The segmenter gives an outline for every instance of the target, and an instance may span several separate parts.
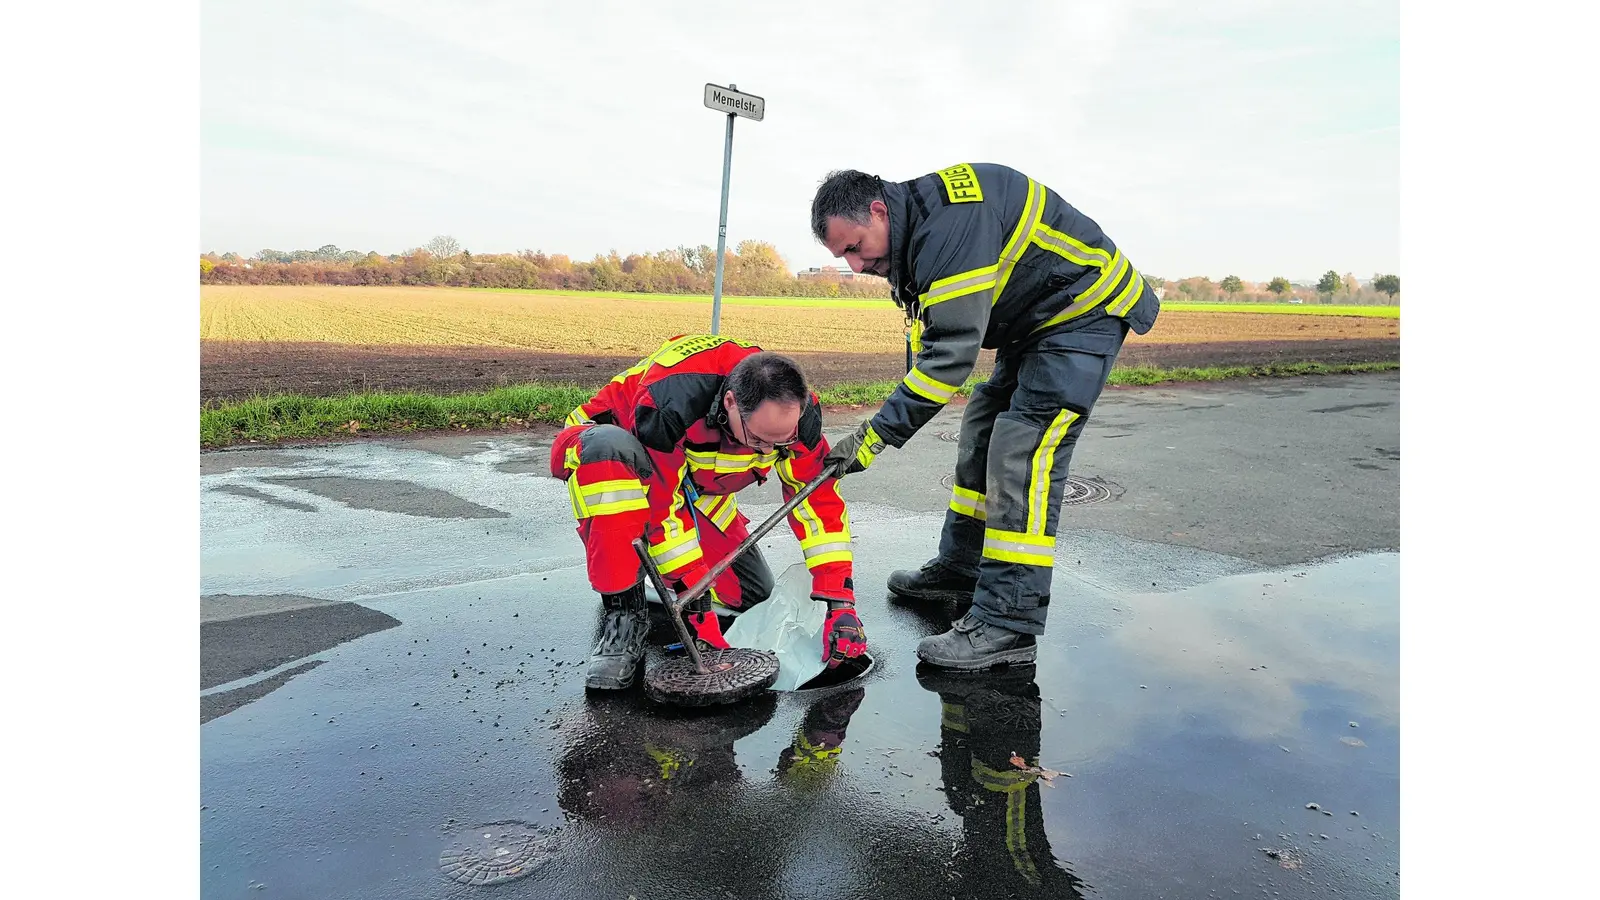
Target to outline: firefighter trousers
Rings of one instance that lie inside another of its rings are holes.
[[[939,558],[946,567],[978,580],[970,614],[982,621],[1022,633],[1043,635],[1051,590],[1057,529],[1064,488],[1074,447],[1106,382],[1127,332],[1127,324],[1119,318],[1106,318],[1072,331],[1048,334],[1025,346],[998,351],[992,377],[974,389],[962,419],[952,499],[940,538]]]
[[[551,475],[567,483],[577,530],[585,548],[588,577],[593,588],[600,593],[620,593],[643,581],[645,572],[631,542],[663,526],[650,512],[646,482],[655,475],[650,456],[634,435],[613,424],[590,424],[568,427],[558,434],[551,450]],[[733,496],[700,496],[693,501],[695,527],[703,561],[708,568],[733,551],[748,535],[748,519],[738,510]],[[758,546],[753,546],[713,583],[715,599],[729,608],[743,609],[769,598],[776,581]]]

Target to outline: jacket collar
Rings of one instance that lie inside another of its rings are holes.
[[[882,190],[884,201],[889,211],[890,281],[893,298],[898,305],[904,306],[903,297],[907,299],[916,295],[910,282],[911,276],[909,253],[911,236],[920,222],[912,201],[911,183],[883,183]]]

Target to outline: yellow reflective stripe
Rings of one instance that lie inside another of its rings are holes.
[[[1036,886],[1042,883],[1036,867],[1026,847],[1026,811],[1027,795],[1025,791],[1008,793],[1006,815],[1006,841],[1008,850],[1012,858],[1014,869],[1029,883]]]
[[[951,509],[959,514],[965,515],[986,522],[986,495],[956,485],[952,490]]]
[[[593,499],[596,495],[617,491],[630,491],[640,496],[645,496],[642,483],[636,479],[614,479],[580,485],[580,489],[586,498]]]
[[[718,474],[746,472],[758,468],[771,466],[777,459],[776,451],[764,453],[726,453],[718,451],[685,450],[686,461],[696,470],[711,470]]]
[[[649,508],[648,500],[641,497],[637,499],[625,499],[607,502],[586,502],[587,515],[592,516],[606,515],[637,510],[645,510]]]
[[[1027,533],[1043,536],[1048,519],[1048,499],[1055,452],[1073,423],[1079,418],[1079,414],[1063,408],[1044,432],[1043,438],[1032,459],[1028,512]]]
[[[998,770],[990,767],[973,755],[970,766],[970,773],[975,783],[990,791],[1000,793],[1014,793],[1024,791],[1037,780],[1038,775],[1032,772],[1016,769]]]
[[[848,562],[853,561],[850,534],[846,531],[822,534],[802,540],[801,545],[807,567],[812,568],[832,562]]]
[[[578,489],[585,516],[597,516],[637,510],[646,510],[649,506],[646,492],[642,484],[636,479],[622,479],[597,482],[587,485],[580,485]],[[575,483],[575,479],[569,479],[569,483]]]
[[[871,464],[877,454],[871,447],[883,443],[881,438],[870,424],[866,430],[864,439],[857,453],[857,461],[865,468]]]
[[[588,416],[586,409],[586,404],[581,404],[570,412],[567,416],[564,424],[569,427],[579,425],[592,423],[593,420]]]
[[[997,274],[992,303],[997,303],[1001,297],[1018,260],[1026,250],[1036,229],[1040,225],[1045,199],[1045,189],[1030,177],[1028,184],[1028,192],[1024,207],[1013,232],[1002,252],[997,264]]]
[[[1106,261],[1096,256],[1081,254],[1070,244],[1066,243],[1066,235],[1057,232],[1042,223],[1032,240],[1035,245],[1063,257],[1076,265],[1087,267],[1103,267]]]
[[[903,382],[909,390],[927,399],[940,404],[946,404],[953,398],[958,388],[929,377],[918,369],[914,368],[904,377]]]
[[[1123,316],[1139,298],[1142,294],[1144,283],[1142,277],[1135,269],[1129,285],[1122,293],[1107,306],[1108,313],[1114,316]]]
[[[842,542],[847,545],[850,541],[850,536],[847,531],[833,532],[820,534],[800,540],[801,550],[808,550],[825,545]]]
[[[733,494],[726,495],[701,495],[695,504],[720,531],[726,531],[737,515],[737,504]]]
[[[1039,566],[1052,567],[1055,544],[1055,537],[986,528],[984,544],[982,553],[983,557],[1000,561]]]
[[[685,497],[681,487],[684,482],[689,465],[688,459],[686,458],[680,466],[674,481],[673,496],[663,524],[663,530],[666,540],[675,541],[685,534],[683,526],[678,518],[678,514],[685,504]],[[688,534],[692,537],[694,532],[691,528]]]
[[[995,281],[994,277],[999,267],[999,263],[953,275],[933,282],[928,291],[918,297],[922,309],[943,301],[992,288]]]
[[[663,574],[669,574],[685,567],[701,559],[703,555],[696,533],[690,532],[679,537],[668,540],[650,548],[652,559]]]
[[[1098,279],[1071,305],[1036,328],[1035,332],[1054,326],[1086,313],[1100,304],[1121,281],[1123,276],[1131,267],[1126,259],[1119,251],[1114,257],[1112,265],[1103,269]]]
[[[808,570],[827,564],[839,562],[851,563],[854,559],[850,550],[844,550],[837,552],[807,556],[805,560]]]
[[[800,524],[806,539],[812,539],[825,533],[826,530],[820,518],[812,507],[808,498],[793,510],[791,514]],[[793,473],[793,459],[785,458],[777,463],[775,468],[782,482],[797,493],[806,484]]]
[[[921,319],[918,318],[913,321],[910,331],[910,340],[913,353],[920,354],[923,348],[921,337],[924,329],[924,325]]]
[[[659,764],[659,773],[661,780],[666,781],[675,776],[684,765],[694,765],[694,758],[680,751],[669,748],[658,748],[651,743],[645,742],[644,748],[649,756]]]
[[[579,487],[574,478],[568,478],[566,482],[572,511],[574,519],[580,520],[586,518],[587,514]]]
[[[684,452],[686,460],[695,468],[714,469],[717,461],[717,451],[710,451],[692,450],[686,448]]]
[[[941,727],[947,729],[963,733],[969,733],[969,727],[967,723],[964,704],[955,704],[941,701]]]
[[[1056,253],[1080,265],[1102,267],[1113,262],[1113,255],[1103,249],[1091,247],[1063,232],[1057,231],[1041,223],[1034,236],[1034,242],[1043,248]]]
[[[646,371],[654,359],[654,354],[641,361],[623,372],[618,374],[611,379],[611,383],[622,383],[628,378],[632,376],[641,374]],[[663,345],[663,349],[667,346]]]

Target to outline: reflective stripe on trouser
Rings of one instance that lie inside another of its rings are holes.
[[[641,566],[631,541],[645,534],[650,519],[648,498],[644,481],[654,471],[645,450],[633,436],[617,426],[592,424],[565,428],[557,437],[552,448],[551,471],[566,482],[572,512],[585,550],[588,576],[592,587],[599,593],[617,593],[628,589],[642,580]]]
[[[613,425],[588,425],[563,429],[552,446],[552,471],[567,484],[578,533],[584,545],[590,581],[595,590],[604,594],[624,591],[643,580],[643,571],[631,541],[644,535],[652,522],[643,480],[654,470],[646,451],[633,435]],[[697,523],[698,545],[709,564],[726,556],[748,535],[746,518],[739,512],[733,496],[701,495],[695,506],[699,514]],[[769,598],[776,580],[758,547],[752,547],[715,581],[717,595],[730,606],[748,607]]]
[[[977,619],[1025,633],[1043,634],[1050,597],[1055,543],[1061,502],[1073,450],[1108,377],[1127,328],[1121,320],[1106,317],[1075,331],[1050,334],[1019,350],[1000,350],[990,380],[974,389],[961,424],[954,486],[941,537],[939,556],[947,567],[978,578],[972,613]]]

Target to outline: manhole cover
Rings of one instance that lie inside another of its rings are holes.
[[[1064,487],[1062,505],[1082,505],[1096,503],[1112,498],[1111,491],[1107,486],[1099,482],[1080,478],[1075,476],[1069,476]],[[940,482],[947,489],[954,487],[954,474],[943,476]]]
[[[954,443],[959,442],[959,431],[941,431],[936,433],[936,437],[941,441]]]
[[[554,838],[522,822],[500,822],[475,826],[457,837],[455,846],[442,852],[439,859],[440,870],[445,877],[460,884],[475,886],[495,885],[527,876],[548,861],[554,853]]]
[[[1100,502],[1111,497],[1110,490],[1104,485],[1098,482],[1069,476],[1063,492],[1063,505],[1082,505]]]

